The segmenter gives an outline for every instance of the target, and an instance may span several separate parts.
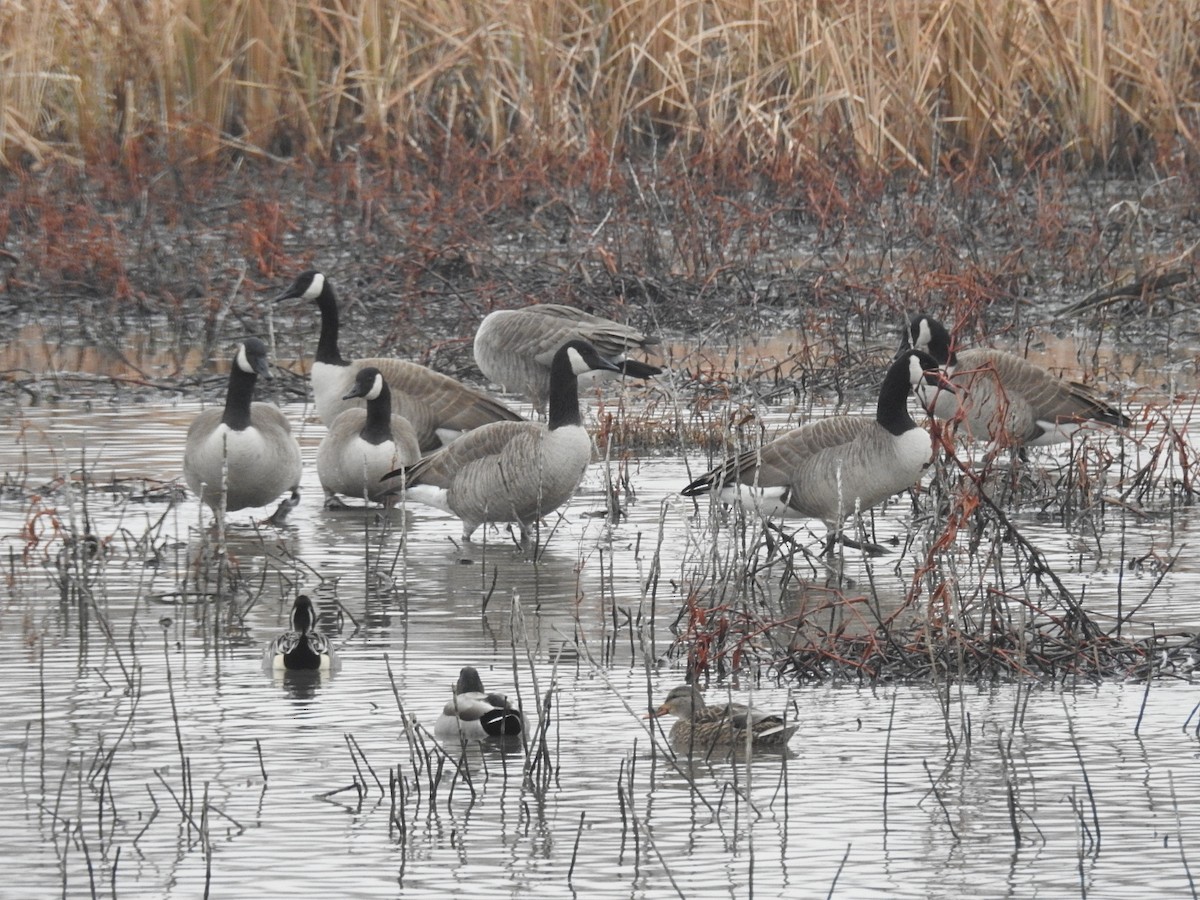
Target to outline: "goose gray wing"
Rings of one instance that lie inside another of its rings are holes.
[[[516,422],[523,421],[522,417],[497,400],[450,377],[418,364],[396,359],[376,358],[355,361],[357,366],[375,366],[382,373],[392,392],[393,413],[403,417],[411,423],[419,438],[422,450],[434,449],[440,445],[438,430],[469,431],[490,423],[506,421]]]
[[[1047,426],[1062,424],[1082,424],[1092,420],[1125,428],[1131,423],[1128,417],[1101,399],[1091,388],[1058,377],[1044,368],[1006,351],[987,349],[976,349],[960,353],[953,381],[966,387],[960,403],[965,406],[971,421],[992,431],[1000,411],[1004,410],[1006,430],[1022,443],[1033,441],[1042,435]]]
[[[519,422],[499,422],[467,432],[462,437],[433,454],[422,459],[405,469],[406,485],[424,484],[447,488],[473,463],[507,454],[533,452],[537,446],[536,436],[545,432],[543,426],[525,421]]]
[[[1058,377],[1046,369],[1030,362],[1015,354],[997,350],[964,352],[960,356],[960,369],[963,357],[976,366],[987,365],[994,367],[1001,383],[1012,390],[1019,390],[1027,401],[1035,418],[1053,422],[1081,422],[1091,419],[1124,427],[1130,424],[1128,418],[1108,404],[1090,387]]]
[[[540,319],[539,328],[546,338],[537,349],[538,362],[548,367],[557,348],[568,340],[583,339],[592,344],[601,355],[608,357],[620,357],[632,348],[642,348],[661,342],[658,338],[646,334],[631,326],[590,314],[576,308],[557,304],[543,304],[524,311]]]
[[[550,371],[555,353],[565,344],[573,340],[586,340],[602,357],[618,361],[628,350],[658,343],[658,339],[629,326],[559,304],[540,304],[513,310],[498,310],[485,317],[476,334],[473,347],[477,365],[490,380],[510,390],[522,393],[529,397],[535,409],[544,410],[550,389]],[[629,377],[647,378],[660,372],[661,368],[633,361],[621,370]]]
[[[736,482],[763,487],[779,487],[793,485],[797,475],[818,453],[852,443],[875,422],[865,417],[834,416],[803,425],[784,433],[761,447],[746,451],[728,460],[685,488],[684,494],[689,496]]]

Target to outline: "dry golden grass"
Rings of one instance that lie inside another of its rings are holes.
[[[265,155],[332,157],[352,146],[368,154],[435,153],[447,142],[464,138],[497,151],[622,149],[672,141],[689,151],[714,146],[738,148],[749,163],[796,164],[837,143],[869,167],[929,169],[950,158],[972,161],[998,153],[1034,156],[1065,151],[1067,160],[1089,166],[1138,155],[1149,138],[1169,153],[1177,140],[1194,144],[1200,100],[1200,37],[1194,0],[827,0],[812,5],[780,0],[535,0],[507,3],[435,0],[114,0],[101,6],[52,0],[9,0],[0,6],[0,163],[57,156],[82,162],[150,151],[184,162],[233,148]]]

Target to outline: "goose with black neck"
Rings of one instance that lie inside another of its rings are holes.
[[[422,452],[429,452],[484,424],[502,421],[522,421],[522,417],[498,401],[448,376],[413,362],[386,357],[345,359],[339,351],[339,310],[337,297],[330,279],[315,269],[300,274],[289,288],[276,298],[276,302],[301,299],[315,303],[321,315],[321,330],[310,374],[317,413],[326,427],[331,426],[338,414],[348,408],[363,408],[362,399],[347,398],[359,371],[367,366],[380,371],[391,389],[393,412],[407,419],[415,429]]]
[[[565,504],[575,492],[592,458],[592,441],[583,424],[578,397],[578,377],[585,373],[616,370],[614,364],[604,359],[585,341],[573,340],[559,348],[552,363],[548,421],[544,423],[522,422],[499,422],[476,428],[455,442],[411,466],[388,473],[387,478],[401,478],[406,497],[448,512],[462,520],[462,540],[469,541],[478,527],[486,523],[515,523],[520,529],[520,544],[527,547],[536,521]]]

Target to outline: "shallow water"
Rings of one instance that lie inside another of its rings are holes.
[[[494,530],[486,542],[463,550],[456,520],[421,506],[391,512],[322,510],[313,462],[321,426],[304,423],[305,498],[285,529],[250,528],[251,513],[236,513],[227,548],[241,578],[232,601],[184,604],[177,591],[202,545],[209,517],[190,496],[166,503],[181,460],[183,432],[198,406],[184,404],[9,411],[1,453],[7,484],[0,505],[7,587],[0,617],[0,668],[9,696],[3,710],[0,837],[7,872],[0,896],[240,896],[306,892],[314,896],[585,896],[940,897],[1180,896],[1192,894],[1192,835],[1200,832],[1198,691],[1187,679],[1063,686],[827,685],[722,682],[714,691],[794,716],[802,724],[786,756],[761,754],[750,763],[674,761],[641,714],[685,676],[678,660],[667,655],[679,606],[710,569],[711,523],[675,494],[689,471],[676,455],[629,462],[623,517],[615,526],[604,517],[607,465],[596,463],[538,560],[529,560]],[[1128,517],[1114,504],[1098,535],[1093,524],[1021,512],[1021,529],[1104,626],[1138,606],[1129,628],[1198,631],[1196,562],[1185,551],[1167,572],[1126,563],[1153,550],[1165,558],[1191,543],[1189,509]],[[523,784],[524,752],[490,748],[466,758],[472,776],[453,778],[449,761],[435,791],[424,760],[438,758],[428,734],[462,664],[478,665],[488,686],[518,694],[527,712],[550,694],[549,779]],[[315,596],[343,661],[342,673],[322,681],[274,679],[260,670],[261,647],[281,629],[298,590]],[[848,553],[846,573],[863,584],[871,577],[882,605],[903,601],[918,557],[913,549],[868,566]],[[64,556],[62,535],[86,521],[107,551],[89,564]],[[875,516],[880,536],[906,533],[913,506],[903,498]],[[55,488],[84,469],[104,491]],[[388,774],[399,774],[405,792],[393,799]],[[400,706],[418,731],[407,737]]]

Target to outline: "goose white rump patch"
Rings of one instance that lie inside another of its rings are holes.
[[[728,504],[738,504],[765,517],[809,518],[789,506],[785,499],[789,488],[780,486],[765,488],[742,484],[732,484],[721,488],[717,494],[721,502]]]
[[[445,488],[424,484],[405,487],[404,494],[408,499],[428,505],[443,511],[451,515],[457,515],[449,504],[449,491]]]

